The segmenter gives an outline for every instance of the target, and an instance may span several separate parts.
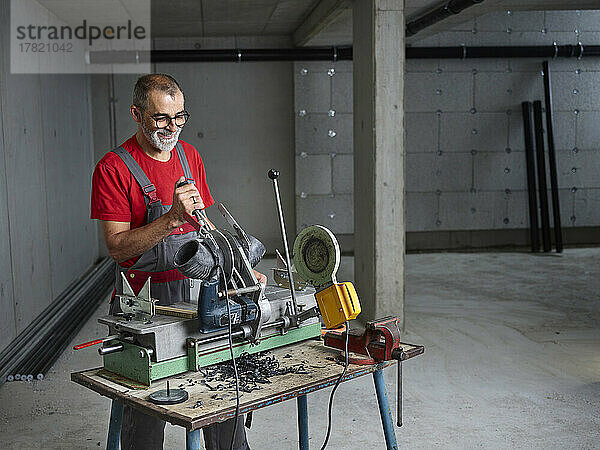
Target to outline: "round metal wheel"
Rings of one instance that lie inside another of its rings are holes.
[[[320,225],[315,225],[306,228],[301,231],[295,240],[293,249],[294,253],[294,262],[296,270],[301,277],[316,287],[324,285],[331,282],[336,282],[336,274],[339,267],[341,256],[339,245],[336,238],[330,230]]]

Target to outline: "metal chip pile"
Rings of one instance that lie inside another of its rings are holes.
[[[264,354],[249,354],[245,353],[236,358],[239,381],[239,391],[248,393],[263,388],[259,385],[271,383],[270,378],[274,376],[288,374],[288,373],[307,374],[312,372],[306,368],[304,363],[300,363],[285,367],[280,367],[280,363],[275,357]],[[200,370],[204,378],[201,382],[207,386],[211,391],[219,391],[231,389],[235,389],[235,375],[232,361],[228,361],[220,364],[204,368]],[[290,358],[292,355],[287,355],[283,358]]]

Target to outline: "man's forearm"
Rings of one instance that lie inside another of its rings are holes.
[[[106,241],[109,252],[112,258],[118,262],[122,262],[142,254],[151,249],[178,227],[178,224],[173,221],[167,213],[149,224],[141,227],[116,233],[110,236],[105,236]]]

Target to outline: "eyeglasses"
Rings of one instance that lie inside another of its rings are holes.
[[[156,128],[165,129],[170,126],[172,120],[177,127],[182,128],[190,117],[190,115],[187,111],[183,111],[172,117],[165,114],[150,116],[155,122]]]

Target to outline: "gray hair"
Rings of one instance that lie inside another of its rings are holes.
[[[144,110],[148,108],[148,96],[150,91],[155,90],[164,92],[174,98],[178,92],[184,93],[177,81],[171,76],[167,74],[149,74],[141,77],[136,82],[133,93],[133,105],[134,105]]]

